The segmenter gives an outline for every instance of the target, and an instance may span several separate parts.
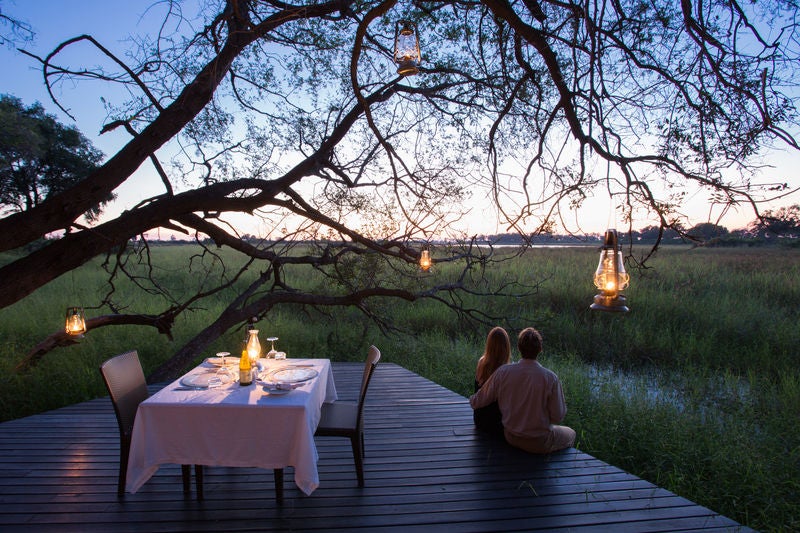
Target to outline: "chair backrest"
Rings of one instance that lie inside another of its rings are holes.
[[[364,371],[362,377],[362,381],[358,404],[358,422],[360,425],[363,408],[368,386],[377,364],[381,357],[381,353],[379,349],[373,345],[368,350],[367,358],[365,364]]]
[[[106,361],[99,367],[112,401],[122,436],[131,435],[138,405],[149,396],[145,378],[137,351],[133,350],[116,356]]]

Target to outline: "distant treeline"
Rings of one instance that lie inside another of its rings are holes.
[[[780,217],[767,217],[745,228],[729,231],[726,227],[710,223],[698,224],[688,229],[679,231],[671,228],[662,229],[657,226],[649,226],[639,230],[618,230],[618,237],[621,244],[654,244],[661,238],[660,244],[691,244],[709,246],[738,246],[779,245],[800,246],[800,219],[796,205],[782,213]],[[499,245],[519,245],[524,243],[526,239],[533,245],[582,244],[599,244],[603,242],[604,234],[574,235],[542,234],[525,237],[517,234],[501,234],[481,236],[480,240]]]
[[[684,245],[688,244],[708,246],[754,246],[769,245],[800,246],[800,238],[796,235],[754,235],[743,230],[737,230],[714,236],[690,233],[682,235],[674,230],[665,230],[659,244],[668,245]],[[527,236],[528,242],[533,245],[570,245],[591,244],[602,245],[604,238],[604,234],[570,235],[546,234]],[[620,244],[655,244],[658,240],[658,233],[644,233],[637,231],[629,232],[619,232],[618,237]],[[478,241],[491,243],[495,245],[522,245],[525,241],[525,237],[517,234],[498,234],[478,237]]]
[[[709,238],[695,235],[681,235],[672,229],[664,233],[659,245],[693,245],[710,247],[714,246],[725,247],[779,246],[800,247],[800,239],[796,236],[772,235],[765,236],[753,235],[737,231],[730,232],[723,235]],[[590,245],[601,246],[604,240],[604,234],[571,235],[546,234],[528,236],[528,245],[553,246],[562,245],[567,246]],[[477,245],[508,246],[523,246],[526,238],[518,234],[479,235],[476,239]],[[618,233],[620,245],[634,244],[649,245],[657,243],[657,236],[647,235],[635,231],[631,233]],[[181,239],[159,240],[147,239],[150,245],[184,245],[194,242]],[[273,242],[267,239],[249,235],[243,239],[255,245]],[[209,238],[201,240],[202,244],[213,245],[213,241]],[[433,240],[430,244],[445,245],[449,242]],[[321,244],[318,240],[314,244]]]
[[[639,230],[617,230],[620,244],[634,244],[651,245],[657,243],[660,235],[660,245],[681,244],[689,244],[707,246],[760,246],[767,245],[800,246],[800,206],[794,205],[774,212],[767,211],[761,219],[750,224],[747,228],[729,231],[726,227],[710,223],[700,223],[688,229],[660,228],[656,226],[648,226]],[[491,234],[476,236],[477,245],[489,244],[499,246],[518,246],[527,243],[535,245],[601,245],[605,234],[599,233],[581,235],[569,234],[540,234],[524,236],[516,233]],[[173,237],[169,240],[147,240],[154,244],[185,244],[187,241]],[[270,241],[258,236],[245,234],[241,238],[254,244]],[[431,244],[445,244],[440,241],[435,241]],[[211,239],[206,239],[206,243],[212,243]]]

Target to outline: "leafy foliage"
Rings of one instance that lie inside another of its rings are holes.
[[[789,237],[800,238],[800,205],[795,204],[791,206],[780,208],[774,211],[766,211],[761,218],[752,224],[751,229],[758,236],[767,238],[782,237]]]
[[[50,196],[63,193],[97,169],[103,155],[75,128],[62,125],[52,116],[45,113],[43,107],[37,103],[25,108],[20,99],[3,94],[0,98],[0,212],[23,212],[37,206]],[[112,194],[92,207],[85,215],[89,221],[95,220],[100,213],[102,205],[114,198]]]

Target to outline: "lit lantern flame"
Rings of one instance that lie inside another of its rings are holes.
[[[591,309],[609,311],[626,312],[630,310],[626,305],[626,298],[620,293],[629,286],[630,277],[625,270],[621,251],[618,244],[617,233],[615,229],[608,229],[605,235],[605,239],[597,269],[594,275],[594,284],[601,292],[595,296]]]
[[[432,262],[430,257],[429,250],[426,249],[421,251],[420,259],[419,263],[421,270],[425,272],[429,271],[432,265]]]
[[[86,324],[84,310],[80,307],[68,307],[66,312],[65,325],[65,329],[66,333],[72,336],[82,336],[86,331]]]
[[[249,358],[251,360],[251,364],[255,365],[261,353],[261,347],[260,342],[258,336],[258,330],[254,329],[251,329],[248,331],[249,335],[246,346],[246,350]]]
[[[418,35],[416,25],[412,22],[407,20],[397,21],[396,27],[394,61],[398,66],[397,73],[402,76],[411,76],[419,73],[419,67],[421,63],[421,55]]]

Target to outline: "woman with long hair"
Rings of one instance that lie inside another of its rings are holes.
[[[511,362],[511,343],[507,332],[501,327],[493,327],[487,336],[484,352],[478,361],[475,376],[475,392],[479,390],[499,367]],[[503,429],[500,410],[496,401],[491,404],[474,410],[473,415],[475,426],[480,430],[497,435],[503,435]]]

